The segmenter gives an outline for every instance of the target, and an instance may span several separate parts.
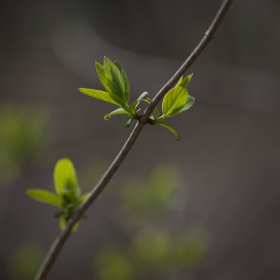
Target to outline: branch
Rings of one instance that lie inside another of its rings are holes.
[[[145,122],[156,106],[159,102],[164,96],[172,87],[186,71],[194,62],[199,56],[208,44],[213,38],[213,36],[220,24],[222,20],[230,6],[233,0],[224,0],[219,9],[211,24],[205,33],[203,37],[199,43],[193,51],[186,60],[177,71],[171,78],[161,89],[156,95],[153,100],[149,107],[147,108],[144,121]]]
[[[42,265],[35,278],[35,280],[42,280],[46,278],[52,267],[64,244],[70,235],[73,226],[82,216],[89,207],[102,192],[118,169],[129,152],[144,126],[148,121],[150,115],[156,106],[163,97],[179,79],[184,73],[193,63],[199,56],[212,38],[233,0],[224,0],[210,26],[200,42],[188,58],[171,78],[156,95],[140,120],[136,125],[123,147],[105,173],[96,185],[92,190],[88,198],[76,211],[69,221],[64,231],[61,231],[55,240],[48,252]]]

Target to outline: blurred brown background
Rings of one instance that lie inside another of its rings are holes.
[[[117,192],[130,176],[143,181],[162,163],[172,165],[181,176],[171,210],[161,217],[164,229],[182,232],[199,228],[207,235],[208,245],[206,256],[195,266],[176,273],[148,276],[154,279],[249,280],[280,279],[280,203],[280,109],[280,57],[280,30],[279,26],[280,2],[275,0],[235,1],[213,40],[189,72],[194,74],[189,90],[197,101],[190,111],[168,121],[182,134],[179,143],[171,133],[160,127],[146,127],[106,192],[87,212],[88,220],[82,221],[79,231],[70,238],[52,270],[49,279],[101,279],[93,262],[98,252],[111,241],[122,243],[125,238],[120,225],[127,222],[121,214],[122,201]],[[115,107],[88,97],[77,92],[78,87],[102,88],[95,73],[94,61],[102,62],[104,55],[123,64],[130,79],[133,99],[146,90],[153,97],[198,43],[222,1],[181,1],[137,0],[31,1],[7,0],[0,3],[0,125],[2,141],[0,183],[0,279],[29,279],[15,272],[28,257],[38,260],[44,255],[59,231],[58,222],[52,218],[54,211],[52,207],[35,202],[25,195],[26,188],[40,188],[53,190],[52,172],[56,161],[62,157],[68,157],[74,162],[82,190],[89,190],[100,173],[114,158],[131,131],[122,127],[123,118],[118,116],[105,123],[103,116]]]

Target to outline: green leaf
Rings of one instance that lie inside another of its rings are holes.
[[[140,102],[141,101],[137,100],[135,101],[129,106],[129,110],[131,115],[136,116],[137,111],[136,110]]]
[[[178,81],[176,85],[176,86],[180,85],[180,84],[183,80],[183,74]]]
[[[178,141],[180,140],[180,136],[178,132],[173,128],[169,125],[168,125],[165,123],[161,121],[156,121],[155,124],[158,124],[166,128],[172,132],[177,138],[177,142]]]
[[[183,108],[186,103],[188,96],[188,91],[184,88],[180,86],[176,86],[176,87],[170,90],[164,97],[162,104],[162,110],[165,116],[169,116],[175,114]]]
[[[156,106],[152,114],[153,117],[156,118],[160,115],[160,114],[159,110]]]
[[[84,88],[79,88],[78,90],[82,93],[89,96],[106,102],[116,105],[120,107],[124,107],[126,106],[124,102],[122,100],[115,96],[111,96],[113,95],[109,93],[108,92],[94,89]]]
[[[177,86],[181,86],[185,88],[186,90],[192,78],[193,74],[193,73],[187,76],[183,79],[183,76],[181,77],[177,84]]]
[[[106,57],[104,57],[104,67],[105,75],[108,85],[110,89],[110,93],[120,99],[126,104],[128,100],[126,99],[124,82],[120,72],[116,65],[112,64],[114,63]]]
[[[193,105],[195,101],[195,98],[189,95],[187,101],[185,105],[181,110],[171,116],[175,116],[184,112],[190,109]]]
[[[110,280],[114,279],[119,280],[129,280],[133,279],[135,280],[140,279],[137,267],[134,263],[134,259],[138,260],[137,256],[128,253],[122,250],[113,247],[103,249],[97,254],[97,258],[95,259],[97,270],[98,279],[103,280]]]
[[[146,92],[141,93],[137,100],[138,101],[140,101],[144,99],[148,98],[148,92],[144,91]]]
[[[62,190],[60,194],[60,198],[61,196],[63,201],[62,203],[62,207],[65,209],[73,209],[77,206],[79,205],[79,199],[78,195],[71,190]]]
[[[124,126],[125,128],[129,128],[131,124],[133,118],[134,117],[130,115],[126,117],[124,121]]]
[[[64,218],[60,218],[59,223],[61,230],[64,230],[67,224],[67,220]]]
[[[100,81],[104,87],[108,92],[110,92],[110,88],[107,81],[105,74],[104,68],[100,63],[96,62],[95,61],[96,71],[98,76],[100,80]]]
[[[71,161],[67,158],[64,158],[59,160],[56,164],[54,172],[54,180],[56,193],[60,196],[61,196],[68,192],[73,195],[77,197],[78,197],[80,192],[80,188],[79,188],[74,167]]]
[[[56,218],[67,218],[68,215],[64,212],[66,211],[59,211],[55,213],[54,216]]]
[[[59,223],[61,230],[64,230],[67,224],[67,219],[63,218],[62,217],[59,221]],[[78,221],[77,223],[75,223],[71,230],[71,234],[75,233],[77,230],[79,225]]]
[[[50,204],[57,207],[62,208],[61,202],[60,198],[53,193],[45,190],[39,189],[28,189],[26,192],[30,197],[41,202],[45,203]]]
[[[100,98],[93,96],[93,97],[109,102],[124,108],[128,107],[127,106],[126,104],[127,102],[123,100],[123,94],[121,97],[117,95],[116,94],[112,88],[112,82],[109,81],[111,80],[106,78],[104,67],[99,63],[97,62],[95,63],[96,67],[96,70],[99,78],[102,84],[107,91],[109,95],[114,102],[109,101],[102,98]],[[117,67],[115,66],[118,72],[119,71]],[[111,60],[110,62],[112,63]]]
[[[119,108],[115,110],[104,116],[105,121],[106,120],[109,120],[111,116],[115,115],[124,114],[129,114],[127,111],[122,108]]]
[[[137,112],[136,109],[138,106],[141,100],[142,100],[148,97],[148,92],[143,92],[137,99],[137,100],[132,103],[129,108],[129,110],[133,112],[134,113],[133,115],[135,116]]]
[[[114,63],[118,68],[122,77],[124,83],[125,93],[126,101],[128,102],[130,98],[130,85],[128,77],[125,70],[120,62],[116,61]]]
[[[146,97],[142,98],[141,100],[149,104],[151,104],[152,100],[150,98]]]
[[[83,202],[89,197],[90,193],[91,192],[88,192],[83,195],[82,196],[79,200],[79,204],[81,204]]]
[[[160,113],[157,107],[156,106],[152,114],[151,115],[155,118],[157,118],[160,114]],[[141,100],[149,104],[151,104],[152,100],[151,99],[147,97],[143,97]]]

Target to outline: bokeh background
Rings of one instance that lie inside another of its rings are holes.
[[[81,221],[79,230],[68,240],[48,279],[142,279],[247,280],[280,279],[280,130],[280,57],[280,30],[279,26],[280,2],[275,0],[256,1],[235,1],[210,45],[189,70],[194,76],[189,88],[190,94],[196,98],[195,106],[189,111],[169,121],[181,134],[181,141],[177,142],[171,133],[160,127],[146,127],[114,179],[106,191],[87,212],[88,219]],[[59,231],[58,221],[53,218],[55,208],[31,200],[25,193],[26,188],[39,188],[53,190],[53,168],[58,159],[68,156],[74,163],[83,192],[90,190],[120,149],[132,129],[123,129],[121,116],[114,117],[107,122],[102,117],[115,108],[111,105],[86,97],[76,90],[80,87],[101,88],[95,72],[94,61],[102,62],[104,55],[123,64],[130,79],[133,99],[145,90],[153,97],[194,48],[208,27],[221,2],[196,0],[182,1],[136,0],[126,1],[90,0],[6,1],[0,3],[0,229],[0,279],[31,279],[46,252]]]

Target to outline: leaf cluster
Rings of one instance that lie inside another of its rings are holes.
[[[109,120],[111,116],[122,114],[128,115],[127,116],[124,121],[124,127],[129,128],[133,119],[139,120],[140,116],[137,114],[140,110],[138,107],[141,101],[147,102],[149,104],[153,101],[148,97],[148,92],[143,92],[133,103],[129,105],[130,95],[130,85],[128,77],[123,67],[120,62],[116,61],[114,63],[106,57],[104,57],[103,65],[97,62],[95,64],[98,77],[105,90],[105,91],[95,89],[83,88],[77,89],[82,93],[92,97],[118,106],[119,108],[111,112],[104,116],[104,120]],[[162,113],[161,117],[158,108],[155,109],[149,118],[149,123],[153,125],[160,125],[171,131],[177,138],[178,141],[181,138],[178,132],[169,125],[162,121],[166,118],[175,116],[184,112],[191,108],[195,101],[194,97],[190,96],[187,89],[193,75],[192,73],[185,78],[182,76],[175,87],[168,92],[164,97],[162,104]]]
[[[69,218],[71,217],[76,209],[89,195],[89,193],[85,193],[85,194],[81,196],[81,191],[77,181],[76,172],[74,167],[71,161],[67,158],[61,158],[56,164],[54,172],[54,176],[55,193],[40,189],[28,189],[27,194],[32,198],[41,202],[53,205],[61,209],[55,213],[55,217],[59,218],[60,224],[62,231],[65,227]],[[77,230],[78,224],[77,222],[71,231],[73,232]]]
[[[160,165],[153,171],[149,178],[144,181],[133,179],[128,180],[124,185],[121,190],[121,197],[123,201],[125,208],[130,215],[132,215],[134,220],[138,219],[142,220],[157,215],[169,207],[174,193],[179,180],[179,176],[177,171],[170,166],[166,165]]]
[[[104,87],[105,91],[93,89],[85,88],[78,88],[79,91],[84,94],[92,97],[115,105],[120,107],[104,116],[104,120],[109,120],[111,116],[122,114],[128,115],[124,121],[124,126],[129,127],[131,123],[132,119],[137,118],[137,106],[140,104],[141,96],[134,102],[129,106],[130,94],[130,85],[128,77],[125,70],[119,61],[115,61],[114,63],[106,57],[104,57],[104,66],[97,62],[95,63],[97,74],[103,87]]]
[[[154,124],[158,124],[170,130],[177,138],[177,140],[180,140],[180,136],[178,132],[174,128],[162,121],[166,118],[176,116],[190,109],[193,105],[195,101],[195,98],[188,94],[188,86],[192,78],[193,74],[190,74],[184,78],[182,75],[175,87],[170,90],[164,97],[162,103],[162,110],[163,114],[160,116],[154,116]]]

